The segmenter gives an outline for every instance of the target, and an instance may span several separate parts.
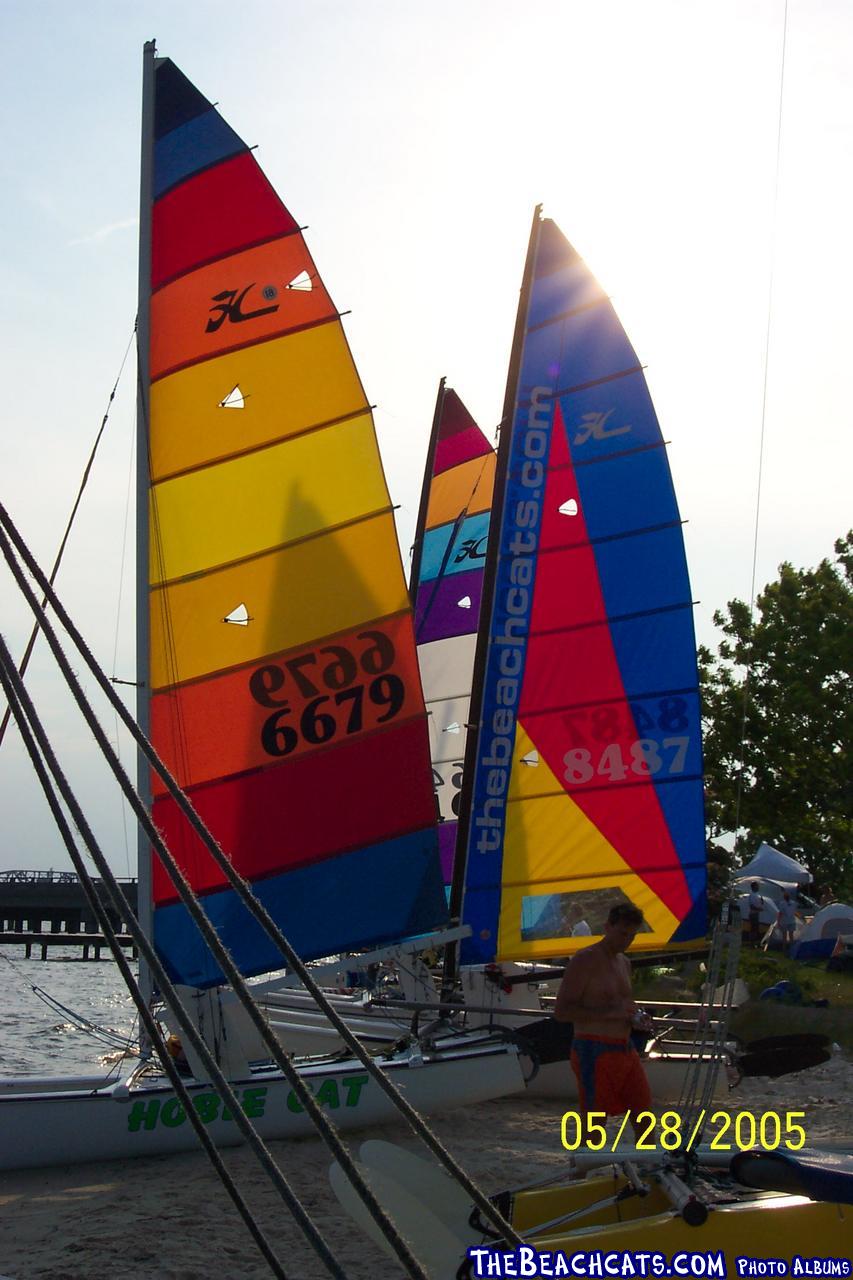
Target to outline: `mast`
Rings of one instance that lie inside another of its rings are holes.
[[[495,480],[494,496],[485,568],[480,620],[475,656],[468,731],[466,741],[456,846],[449,900],[450,927],[461,924],[476,763],[480,736],[485,667],[489,644],[489,625],[491,618],[503,515],[505,487],[529,303],[542,209],[539,203],[534,211],[511,350],[501,425]],[[454,941],[445,950],[442,985],[445,992],[451,988],[458,974],[459,943]]]
[[[432,476],[445,395],[446,377],[441,377],[438,389],[425,468],[415,533],[409,583],[409,592],[412,608],[416,608],[415,594],[419,581],[426,519],[432,480]]]
[[[150,736],[149,638],[149,362],[151,267],[151,213],[152,209],[156,46],[153,39],[144,45],[140,185],[140,219],[137,330],[138,379],[137,383],[136,458],[136,676],[137,684],[136,713],[138,726],[146,736]],[[138,920],[146,936],[152,937],[152,904],[151,851],[148,838],[140,827],[137,836]],[[137,790],[147,809],[151,807],[150,769],[143,754],[137,751]],[[151,1000],[152,980],[147,964],[139,958],[139,983],[144,999]]]

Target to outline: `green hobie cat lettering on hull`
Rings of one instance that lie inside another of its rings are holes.
[[[186,1120],[186,1111],[177,1098],[171,1097],[162,1103],[157,1099],[135,1099],[128,1115],[128,1131],[153,1130],[159,1125],[172,1128],[182,1125]],[[204,1124],[208,1124],[220,1117],[224,1122],[233,1120],[232,1111],[224,1105],[218,1094],[210,1092],[194,1095],[193,1106]],[[245,1088],[242,1092],[236,1091],[236,1095],[245,1114],[250,1118],[258,1118],[264,1115],[267,1091],[266,1086]]]
[[[330,1109],[338,1109],[341,1104],[341,1089],[345,1095],[343,1105],[347,1107],[358,1106],[363,1087],[368,1081],[367,1074],[343,1078],[339,1089],[338,1081],[333,1078],[325,1080],[316,1091],[312,1088],[318,1103]],[[292,1090],[287,1096],[287,1108],[294,1113],[302,1113],[304,1109]]]

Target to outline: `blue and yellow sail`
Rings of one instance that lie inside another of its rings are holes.
[[[599,935],[610,906],[629,899],[643,910],[647,925],[635,944],[650,949],[704,935],[706,870],[699,698],[691,597],[678,510],[663,441],[642,368],[607,297],[555,224],[536,215],[531,237],[499,455],[485,632],[481,643],[477,714],[479,729],[467,798],[465,920],[473,930],[461,953],[465,962],[562,956],[589,942],[571,934],[581,918]]]

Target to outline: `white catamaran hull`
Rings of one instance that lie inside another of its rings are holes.
[[[119,1084],[97,1092],[65,1092],[0,1095],[0,1170],[174,1153],[197,1148],[198,1139],[169,1083],[145,1082],[144,1078],[136,1085]],[[524,1086],[521,1063],[512,1045],[482,1045],[478,1048],[460,1048],[432,1056],[408,1055],[382,1064],[391,1079],[418,1111],[430,1113],[450,1105],[456,1107],[520,1091]],[[352,1129],[382,1124],[399,1118],[399,1112],[358,1060],[303,1065],[299,1071],[338,1128]],[[268,1140],[313,1135],[314,1127],[279,1070],[258,1071],[233,1085],[242,1106],[261,1135]],[[189,1083],[188,1087],[197,1111],[218,1146],[238,1145],[244,1138],[213,1086]]]
[[[265,1009],[271,1028],[289,1051],[298,1054],[327,1054],[344,1048],[338,1032],[319,1014],[305,1009],[275,1009],[268,1004]],[[389,1044],[407,1031],[408,1021],[404,1014],[395,1021],[377,1011],[371,1014],[361,1003],[344,998],[333,1002],[350,1029],[369,1048]],[[693,1064],[687,1055],[646,1057],[643,1061],[653,1098],[660,1102],[677,1100],[681,1094],[685,1079]],[[529,1094],[539,1097],[578,1101],[578,1092],[576,1079],[568,1061],[541,1065],[526,1089]],[[720,1071],[714,1097],[724,1097],[728,1090],[724,1073]],[[513,1019],[503,1019],[500,1026],[513,1026]],[[519,1025],[525,1020],[517,1019]]]
[[[303,989],[297,987],[264,991],[262,1004],[272,1030],[290,1052],[298,1054],[327,1054],[341,1051],[344,1047],[339,1034],[318,1008],[312,997]],[[373,1007],[363,995],[326,991],[326,996],[352,1032],[370,1049],[398,1041],[411,1028],[412,1010],[401,1009],[397,1015],[387,1007]],[[539,1002],[539,987],[517,986],[507,993],[483,980],[483,970],[463,970],[463,990],[466,1002],[474,1006],[492,1006],[496,1025],[516,1032],[531,1020],[531,1008]],[[681,1096],[686,1078],[694,1064],[687,1053],[663,1054],[644,1057],[644,1064],[653,1098],[659,1102],[675,1101]],[[528,1091],[532,1096],[578,1102],[577,1080],[567,1061],[543,1064],[528,1085]],[[489,1021],[490,1014],[470,1011],[463,1014],[468,1026],[476,1028]],[[718,1075],[714,1097],[723,1098],[729,1090],[722,1070]],[[506,964],[501,967],[508,974],[523,974],[523,966]],[[527,1011],[512,1014],[513,1005]],[[541,1015],[548,1013],[544,1004]]]

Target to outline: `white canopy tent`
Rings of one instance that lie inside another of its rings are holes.
[[[792,882],[804,886],[810,884],[813,878],[808,868],[791,857],[763,842],[752,860],[740,869],[737,874],[738,879],[750,877],[756,878],[763,877],[784,882]]]

